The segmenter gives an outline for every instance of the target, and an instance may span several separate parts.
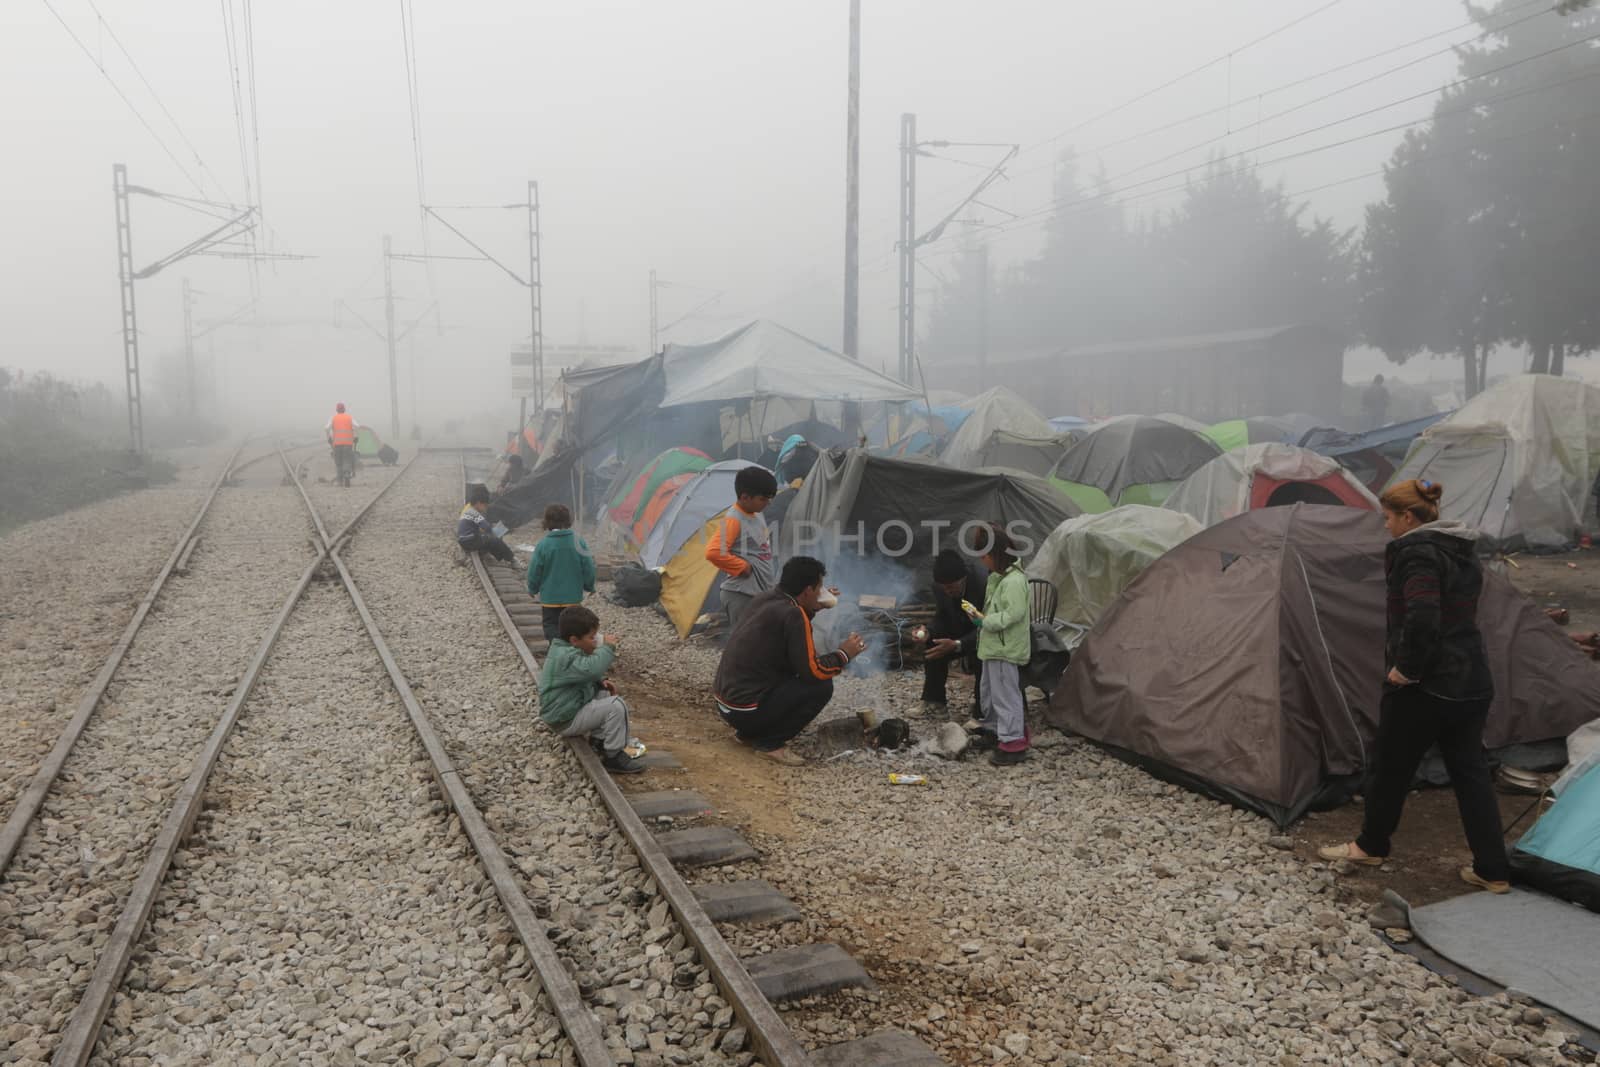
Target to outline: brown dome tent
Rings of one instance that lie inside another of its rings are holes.
[[[1383,669],[1385,532],[1379,515],[1355,508],[1300,504],[1248,512],[1204,531],[1168,552],[1130,584],[1082,643],[1053,699],[1046,718],[1171,781],[1262,813],[1285,826],[1310,808],[1340,803],[1354,792],[1371,757]],[[1497,689],[1484,742],[1492,750],[1555,739],[1600,716],[1600,675],[1542,611],[1497,574],[1488,574],[1479,613]]]

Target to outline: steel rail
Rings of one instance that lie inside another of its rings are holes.
[[[228,480],[247,442],[241,442],[228,459],[193,518],[142,599],[118,641],[76,706],[74,713],[63,728],[55,744],[19,796],[11,813],[0,832],[0,875],[4,874],[68,757],[93,715],[162,589],[191,544],[219,491]]]
[[[579,989],[563,965],[550,939],[548,926],[537,917],[501,847],[483,817],[425,710],[421,707],[340,554],[339,542],[347,536],[350,526],[330,540],[303,485],[300,495],[323,538],[323,542],[432,764],[434,776],[449,807],[455,811],[539,977],[551,1005],[581,1067],[616,1067],[616,1061],[607,1047],[597,1019],[583,1002]],[[406,467],[422,454],[420,449]]]
[[[100,1032],[175,855],[203,807],[206,783],[292,612],[328,556],[327,535],[313,512],[320,539],[309,542],[315,554],[268,628],[223,713],[206,740],[153,843],[106,946],[99,952],[89,983],[62,1030],[59,1044],[51,1060],[52,1067],[85,1067],[92,1055]],[[345,537],[410,466],[410,462],[364,506],[338,536]],[[294,475],[285,455],[279,450],[287,474]]]
[[[769,1067],[804,1067],[809,1057],[722,935],[601,762],[585,738],[567,739],[568,747],[639,858],[643,869],[654,879],[670,909],[712,975],[721,992],[748,1033],[752,1050]],[[471,553],[473,566],[494,610],[530,676],[537,680],[540,670],[537,660],[502,602],[479,554]]]
[[[54,1067],[83,1067],[93,1054],[95,1043],[174,856],[202,808],[205,784],[293,609],[327,557],[320,544],[311,543],[316,552],[267,631],[224,712],[207,739],[154,842],[108,942],[99,954],[89,983],[61,1033],[61,1040],[51,1061]]]

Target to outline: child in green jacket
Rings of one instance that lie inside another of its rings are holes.
[[[585,593],[595,591],[596,575],[595,561],[588,545],[572,531],[573,517],[569,508],[561,504],[551,504],[545,510],[543,523],[546,533],[535,548],[527,569],[526,586],[530,595],[539,598],[542,606],[541,619],[545,639],[554,642],[557,638],[561,614],[565,608],[581,604]]]
[[[575,605],[564,610],[538,681],[540,719],[562,737],[589,736],[602,751],[605,766],[614,773],[641,773],[645,766],[624,751],[629,738],[629,709],[606,676],[616,657],[616,637],[599,635],[599,618],[587,608]]]
[[[985,612],[969,611],[979,629],[977,655],[983,666],[979,687],[980,705],[984,713],[977,741],[993,743],[997,749],[990,761],[997,766],[1013,766],[1026,760],[1030,741],[1026,725],[1026,705],[1019,670],[1029,662],[1031,651],[1030,608],[1027,578],[1018,560],[1013,541],[999,524],[988,526],[988,548],[982,561],[991,572],[985,590]]]

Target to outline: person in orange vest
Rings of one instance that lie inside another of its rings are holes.
[[[345,403],[339,402],[325,430],[329,442],[332,447],[336,469],[341,470],[347,468],[354,471],[354,450],[356,442],[356,422],[353,416],[347,412]]]

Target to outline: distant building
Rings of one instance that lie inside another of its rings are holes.
[[[1152,338],[1088,346],[1054,352],[991,356],[981,384],[977,367],[944,365],[932,372],[939,386],[975,391],[1002,384],[1027,397],[1047,416],[1105,417],[1110,415],[1177,413],[1208,423],[1244,416],[1304,412],[1334,420],[1340,414],[1345,340],[1337,331],[1310,325],[1273,327],[1204,335]]]

